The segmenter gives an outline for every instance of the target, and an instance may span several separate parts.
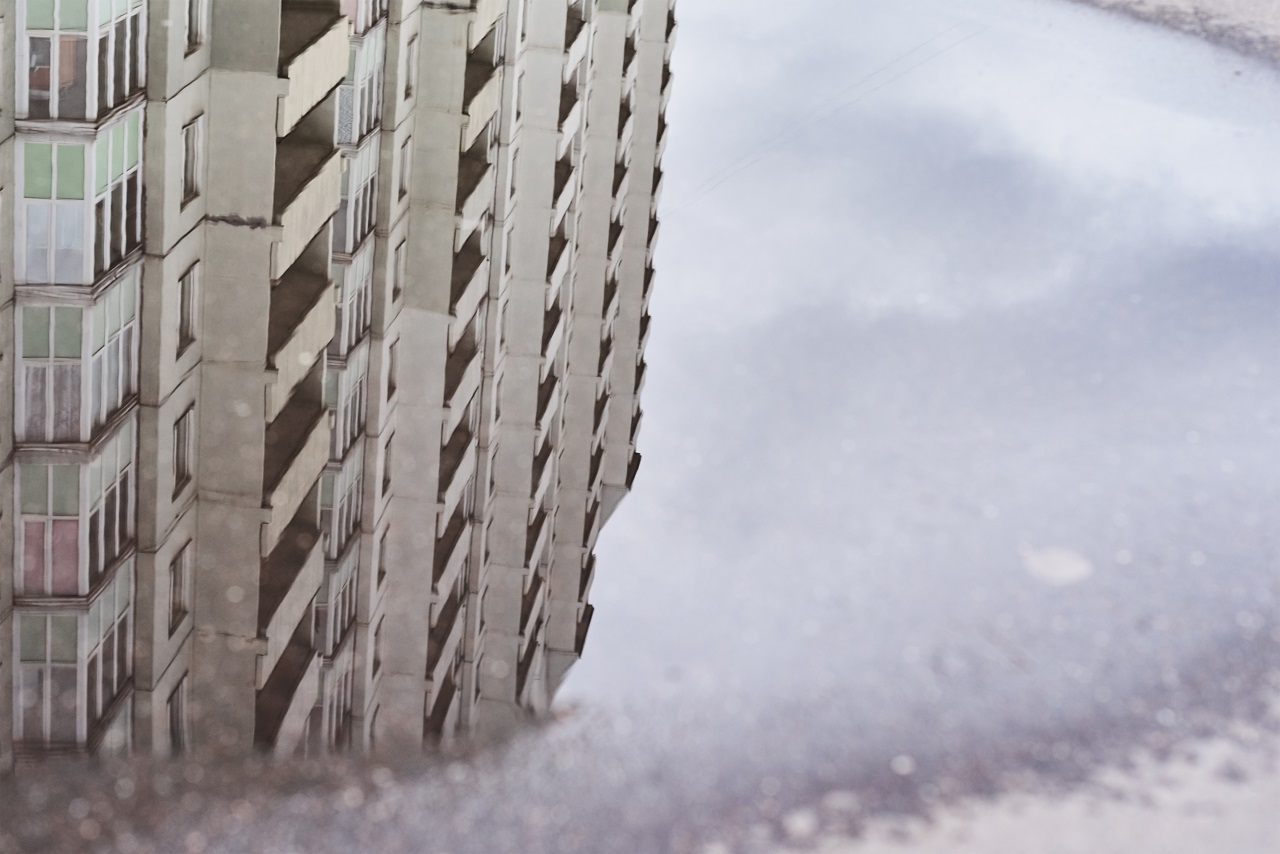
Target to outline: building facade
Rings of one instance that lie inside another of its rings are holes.
[[[0,12],[0,234],[0,551],[13,565],[0,575],[0,770],[45,753],[269,751],[278,755],[450,742],[543,712],[586,641],[597,532],[632,485],[640,458],[636,451],[675,19],[671,0],[12,0]]]

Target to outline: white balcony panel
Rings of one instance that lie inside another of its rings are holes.
[[[282,76],[288,80],[287,93],[279,98],[277,112],[277,136],[284,137],[296,126],[301,119],[344,80],[349,58],[349,21],[340,15],[308,45],[289,60],[283,69]],[[281,23],[289,24],[287,19]]]
[[[341,152],[335,149],[301,190],[285,207],[279,218],[284,233],[281,242],[273,245],[272,262],[272,279],[280,279],[335,212],[339,204],[341,188]]]

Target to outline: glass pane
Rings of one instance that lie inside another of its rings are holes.
[[[78,703],[77,684],[77,671],[75,667],[55,667],[50,669],[50,723],[49,740],[55,742],[77,742],[77,707]]]
[[[31,37],[28,42],[29,51],[28,62],[28,117],[37,118],[50,118],[52,55],[52,40],[47,37]]]
[[[44,741],[45,675],[45,667],[24,667],[22,675],[22,689],[19,696],[19,702],[22,708],[22,723],[23,741]]]
[[[108,186],[110,149],[109,144],[109,138],[103,138],[95,143],[95,153],[96,157],[95,170],[95,194],[102,194]]]
[[[123,124],[117,124],[112,130],[110,134],[112,152],[111,163],[111,176],[114,181],[122,176],[124,167],[125,131]]]
[[[84,199],[85,155],[85,146],[81,145],[59,144],[56,151],[57,169],[57,199]]]
[[[52,208],[48,203],[33,201],[25,205],[27,240],[26,250],[27,258],[26,278],[29,283],[49,283],[49,272],[50,220]]]
[[[42,520],[28,520],[23,523],[22,579],[25,595],[43,595],[47,593],[45,577],[46,553],[46,522]]]
[[[43,366],[26,368],[24,382],[24,396],[25,418],[23,434],[28,441],[41,441],[46,438],[47,416],[48,416],[46,399],[47,391],[48,368]]]
[[[56,366],[53,372],[53,437],[55,441],[76,441],[80,438],[81,388],[81,367],[77,364]]]
[[[22,513],[45,515],[48,511],[48,466],[37,464],[20,465],[20,491],[21,497],[20,508]]]
[[[84,222],[84,212],[79,204],[71,202],[61,202],[56,205],[56,234],[54,258],[54,280],[59,283],[70,284],[81,284],[85,282],[84,255],[86,246]],[[72,355],[78,356],[78,352]]]
[[[25,143],[23,147],[24,157],[24,197],[29,198],[48,199],[52,197],[53,165],[53,145],[48,143]]]
[[[61,119],[86,118],[87,98],[87,38],[83,36],[64,36],[60,37],[58,114]]]
[[[48,358],[50,354],[49,329],[50,309],[46,307],[23,307],[23,337],[22,354],[24,358]]]
[[[77,595],[79,591],[79,519],[71,520],[54,520],[52,524],[52,579],[51,592],[55,595]]]
[[[20,618],[20,642],[19,659],[24,662],[44,662],[47,658],[46,635],[46,617],[39,615],[22,614]]]
[[[54,17],[54,0],[27,0],[27,29],[51,29],[55,28]]]
[[[78,358],[81,354],[82,324],[82,310],[78,308],[60,307],[54,309],[54,356],[61,358]]]
[[[53,492],[52,515],[59,516],[79,516],[80,467],[75,465],[60,465],[52,467],[52,486]]]
[[[78,618],[73,615],[51,615],[49,619],[50,635],[49,660],[55,662],[75,662],[77,658],[77,636]]]
[[[65,30],[86,31],[88,23],[88,0],[61,0],[59,17],[61,29]]]

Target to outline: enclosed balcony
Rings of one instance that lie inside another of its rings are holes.
[[[285,2],[281,11],[279,76],[289,81],[286,94],[280,99],[277,111],[277,136],[284,137],[320,102],[342,83],[348,67],[349,49],[348,39],[349,23],[340,11],[305,3]]]
[[[325,561],[320,532],[311,519],[295,518],[285,530],[278,544],[262,562],[259,581],[258,635],[266,641],[266,652],[258,658],[257,687],[261,689],[266,685],[291,643],[291,635],[304,617],[324,578]]]

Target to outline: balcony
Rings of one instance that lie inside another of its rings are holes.
[[[611,397],[607,394],[601,394],[596,401],[593,416],[593,437],[602,438],[604,429],[607,424],[607,417],[609,408],[608,404]]]
[[[620,302],[618,282],[617,278],[611,276],[606,279],[602,303],[602,319],[606,321],[610,320],[616,313]]]
[[[469,50],[474,50],[493,29],[497,21],[505,12],[507,5],[506,0],[476,0],[476,10],[468,45]]]
[[[466,561],[470,545],[471,524],[462,512],[455,512],[442,534],[436,542],[433,563],[433,601],[440,602],[453,587]]]
[[[573,166],[571,157],[566,157],[556,161],[553,196],[554,202],[554,211],[551,226],[558,230],[574,200]]]
[[[546,303],[549,309],[553,304],[558,303],[558,297],[568,276],[572,258],[572,253],[567,250],[568,243],[561,228],[552,238],[549,249],[548,264],[548,287]]]
[[[639,452],[633,452],[628,466],[625,485],[628,490],[632,489],[641,464],[642,456]]]
[[[594,606],[587,604],[583,607],[582,616],[579,621],[575,637],[575,652],[580,658],[584,651],[587,637],[594,612]]]
[[[457,233],[460,238],[468,238],[480,228],[490,210],[495,190],[495,171],[487,159],[487,151],[479,141],[472,150],[460,158],[456,199]]]
[[[550,516],[544,508],[537,515],[533,523],[528,527],[526,537],[526,554],[525,565],[531,569],[536,568],[540,561],[547,542],[550,538],[552,525]]]
[[[550,371],[539,385],[537,401],[535,442],[542,442],[552,431],[553,424],[559,409],[558,378],[554,371]]]
[[[545,584],[542,574],[535,572],[528,589],[522,597],[520,624],[520,649],[522,653],[527,650],[530,643],[534,638],[541,625],[541,616]]]
[[[641,317],[639,329],[639,350],[644,351],[647,347],[648,339],[651,326],[651,315],[646,311]]]
[[[287,527],[314,486],[329,459],[330,443],[330,422],[328,413],[317,396],[301,391],[292,397],[266,430],[263,484],[263,507],[272,511],[263,531],[263,552],[267,553],[276,546]]]
[[[526,652],[519,660],[517,664],[516,683],[516,692],[517,702],[524,703],[526,691],[529,683],[528,677],[533,668],[533,664],[541,649],[539,644],[535,643],[529,645]],[[541,630],[542,622],[540,619],[536,625],[530,633],[531,637],[536,637]]]
[[[566,21],[565,48],[566,52],[563,76],[565,80],[570,79],[581,65],[587,53],[587,42],[586,29],[581,7],[576,4],[571,4],[568,8]]]
[[[450,675],[435,694],[425,726],[426,733],[438,741],[443,741],[453,728],[456,723],[458,705],[456,701],[458,694],[456,682]]]
[[[461,598],[455,591],[443,604],[435,609],[436,616],[428,637],[427,681],[429,692],[435,686],[444,687],[458,646],[461,640],[466,619],[458,619],[461,609]]]
[[[348,39],[349,23],[345,17],[331,10],[286,2],[281,12],[278,75],[288,81],[287,93],[280,98],[277,110],[276,136],[284,138],[321,101],[343,82],[348,65],[349,49]]]
[[[295,519],[288,526],[278,544],[262,562],[259,581],[258,635],[266,640],[266,653],[259,656],[256,687],[262,689],[267,685],[292,642],[290,638],[306,614],[324,579],[325,561],[320,532],[309,520]]]
[[[616,218],[611,220],[608,241],[608,255],[611,264],[616,262],[620,257],[622,249],[622,238],[624,230],[624,225]]]
[[[601,522],[601,505],[598,497],[593,500],[584,521],[583,534],[583,546],[589,550],[593,549],[598,535]]]
[[[313,142],[291,137],[280,142],[277,149],[274,195],[274,222],[282,228],[282,240],[272,246],[272,279],[280,279],[337,211],[341,192],[341,154],[331,143]]]
[[[584,562],[580,575],[579,590],[578,598],[579,602],[585,602],[588,596],[594,580],[596,565],[596,559],[594,554],[589,554]]]
[[[558,301],[555,306],[544,315],[544,326],[542,338],[542,362],[540,380],[545,380],[558,358],[560,345],[563,340],[567,324],[564,321],[564,313]]]
[[[300,739],[307,719],[318,698],[320,678],[320,657],[311,646],[303,631],[297,631],[291,640],[267,682],[257,693],[255,700],[255,746],[282,756],[289,755]]]
[[[452,436],[461,422],[483,379],[483,352],[476,344],[474,335],[467,335],[447,358],[445,366],[445,391],[442,436]]]
[[[482,250],[482,240],[479,232],[474,232],[455,254],[451,277],[449,347],[455,347],[469,328],[479,305],[487,293],[488,287],[489,263]]]
[[[462,151],[470,150],[497,112],[501,101],[501,76],[491,58],[486,57],[483,51],[476,50],[468,58],[465,72],[463,110],[465,118],[460,146]]]
[[[555,467],[552,463],[554,450],[550,443],[546,443],[533,462],[531,482],[531,504],[529,514],[529,522],[536,521],[537,514],[543,506],[553,478]]]
[[[291,271],[272,289],[268,323],[268,369],[273,372],[266,390],[266,420],[271,421],[277,417],[295,388],[310,372],[333,338],[335,309],[332,284],[326,276],[296,269]]]
[[[479,439],[460,427],[441,450],[439,489],[438,495],[441,506],[441,518],[446,519],[451,517],[456,509],[464,491],[476,468],[476,451]]]
[[[664,173],[660,166],[654,169],[654,173],[651,206],[651,217],[656,219],[660,199],[662,194]]]

